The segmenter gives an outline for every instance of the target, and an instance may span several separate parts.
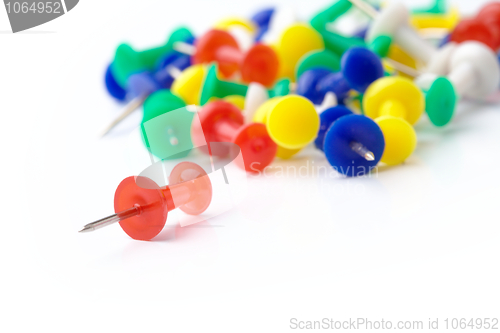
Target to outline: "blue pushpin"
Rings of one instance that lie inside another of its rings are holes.
[[[317,148],[323,151],[324,140],[326,133],[332,124],[341,117],[354,114],[351,110],[344,106],[338,105],[339,106],[332,107],[323,111],[320,115],[320,128],[316,139],[314,143]]]
[[[149,96],[157,91],[170,88],[175,78],[179,76],[182,71],[191,65],[190,57],[177,52],[173,52],[160,60],[157,66],[158,70],[154,73],[145,72],[131,75],[127,81],[127,96],[131,98],[130,102],[125,106],[124,110],[106,129],[103,133],[103,137],[107,134],[116,126],[133,112],[143,105],[145,101]]]
[[[251,20],[257,27],[258,28],[255,36],[255,41],[260,41],[265,33],[269,30],[269,27],[270,21],[276,9],[272,8],[266,8],[254,14],[251,18]]]
[[[105,74],[105,85],[108,92],[111,96],[121,102],[125,101],[127,93],[125,89],[120,86],[117,81],[112,72],[111,67],[111,63],[107,68]]]
[[[161,59],[157,65],[156,71],[154,75],[156,80],[158,81],[161,86],[167,89],[170,89],[174,81],[180,74],[184,70],[192,65],[191,58],[190,56],[178,53],[179,52],[174,52]]]
[[[340,104],[347,97],[349,90],[354,89],[362,94],[372,82],[384,76],[384,72],[381,60],[375,53],[364,47],[352,47],[343,54],[341,61],[341,71],[337,73],[327,70],[322,70],[316,69],[304,72],[299,78],[297,86],[297,93],[309,99],[315,104],[319,104],[323,99],[327,92],[334,92]]]
[[[314,68],[306,71],[300,76],[297,82],[296,90],[296,94],[300,95],[310,100],[314,104],[318,105],[322,102],[324,97],[318,88],[318,83],[324,78],[328,75],[332,73],[330,70],[322,68]],[[337,99],[340,101],[342,100],[340,99],[337,95]],[[335,92],[336,95],[338,94]]]
[[[385,148],[385,142],[383,134],[379,126],[371,119],[365,116],[359,115],[348,115],[339,118],[334,122],[327,131],[324,139],[323,150],[328,161],[336,171],[349,177],[360,176],[367,174],[377,165],[381,158]]]

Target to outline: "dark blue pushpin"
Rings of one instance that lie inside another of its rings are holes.
[[[297,94],[309,99],[313,104],[319,104],[323,101],[324,95],[320,92],[318,88],[318,84],[323,78],[332,73],[331,71],[326,69],[320,68],[314,68],[304,72],[299,78],[297,82],[296,90],[296,94]]]
[[[323,148],[328,161],[336,171],[349,177],[366,175],[377,165],[381,158],[385,148],[385,140],[382,132],[378,125],[371,119],[365,116],[359,115],[348,115],[339,118],[330,126],[325,135]]]
[[[324,139],[326,133],[330,127],[335,121],[341,117],[354,114],[351,110],[344,106],[338,105],[339,106],[332,107],[323,111],[320,115],[320,128],[317,137],[314,142],[315,146],[319,149],[323,151]]]
[[[275,11],[275,9],[273,8],[267,8],[262,10],[261,10],[256,13],[251,17],[251,21],[257,25],[257,27],[261,28],[269,25],[271,18]]]
[[[181,72],[192,65],[190,56],[178,53],[179,52],[174,52],[159,60],[155,74],[155,78],[164,89],[170,89],[175,79],[175,78],[179,76]]]
[[[276,9],[272,8],[266,8],[256,13],[251,17],[251,21],[257,26],[257,31],[255,37],[255,41],[260,41],[265,33],[269,30],[269,27],[270,21]]]
[[[111,96],[119,101],[125,101],[127,93],[125,89],[120,86],[113,75],[111,69],[111,63],[107,68],[106,72],[105,73],[105,85],[108,92]]]
[[[380,58],[373,52],[367,48],[363,47],[352,47],[343,54],[341,61],[341,71],[345,79],[352,89],[356,90],[360,93],[364,93],[370,84],[376,80],[384,76],[384,69]]]
[[[353,47],[344,53],[341,60],[341,71],[337,73],[327,70],[312,69],[313,72],[306,71],[300,77],[297,84],[297,93],[309,99],[315,104],[320,104],[323,100],[327,92],[331,92],[335,93],[340,104],[344,104],[344,100],[348,95],[348,93],[352,88],[360,93],[364,93],[368,86],[376,80],[384,76],[384,72],[381,60],[375,53],[364,47]]]

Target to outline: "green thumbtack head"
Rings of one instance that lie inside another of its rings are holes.
[[[413,9],[412,12],[415,14],[445,14],[447,9],[446,0],[434,0],[434,2],[430,7]]]
[[[172,33],[165,45],[142,51],[137,51],[127,44],[120,44],[117,49],[111,66],[112,72],[120,86],[126,87],[128,78],[133,74],[154,69],[154,67],[159,58],[168,53],[173,51],[174,44],[177,42],[184,41],[194,38],[191,32],[185,28],[179,28]]]
[[[429,90],[427,91],[425,100],[426,104],[426,111],[431,122],[436,126],[443,126],[449,123],[454,113],[457,100],[457,95],[452,83],[445,77],[438,77],[432,84]]]
[[[390,47],[392,43],[392,39],[390,36],[384,35],[378,35],[368,46],[368,48],[382,58],[385,58],[389,52]]]
[[[148,97],[144,104],[144,115],[141,126],[143,142],[150,152],[157,157],[161,159],[171,159],[184,157],[192,150],[193,146],[191,138],[191,126],[193,119],[195,113],[189,111],[181,98],[175,95],[168,90],[159,90]]]
[[[312,51],[304,55],[299,61],[296,68],[296,77],[297,79],[306,71],[313,68],[322,68],[330,70],[337,73],[340,69],[340,58],[336,54],[331,52],[327,50],[321,51]]]
[[[232,95],[236,95],[245,96],[248,89],[248,86],[240,84],[227,81],[220,80],[217,76],[217,68],[216,64],[211,64],[207,70],[202,87],[200,95],[200,105],[206,104],[212,97],[223,98]]]

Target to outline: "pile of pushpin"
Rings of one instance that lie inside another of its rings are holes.
[[[127,44],[120,44],[107,71],[105,80],[109,94],[120,101],[129,101],[125,112],[109,127],[108,131],[133,110],[143,107],[143,123],[174,110],[195,104],[200,121],[191,123],[189,118],[179,118],[175,131],[195,142],[232,142],[240,147],[247,172],[258,172],[271,164],[275,157],[289,159],[312,142],[321,151],[334,169],[347,176],[359,176],[370,172],[377,164],[398,165],[405,161],[417,147],[417,137],[414,126],[425,113],[434,126],[444,126],[452,120],[458,101],[464,97],[483,99],[496,92],[500,84],[500,68],[497,53],[500,46],[500,2],[492,2],[483,7],[476,16],[461,20],[458,9],[449,7],[444,0],[437,0],[428,8],[410,9],[395,0],[382,7],[363,0],[338,0],[306,22],[299,22],[293,12],[271,8],[260,11],[250,18],[231,18],[221,21],[201,36],[195,36],[185,27],[174,30],[164,45],[138,52]],[[211,187],[203,170],[192,163],[182,162],[171,173],[178,175],[181,169],[191,169],[191,178],[182,180],[183,191],[191,193],[175,205],[168,187],[151,194],[128,178],[119,186],[115,200],[115,215],[86,226],[83,231],[89,231],[117,221],[132,238],[151,239],[162,229],[166,219],[166,212],[178,206],[189,213],[198,214],[209,206],[211,195]],[[147,204],[156,196],[164,199],[151,219],[141,212],[138,196]],[[340,31],[340,20],[350,19],[359,23],[350,35]],[[165,148],[151,152],[161,159],[167,157],[172,141],[165,130]]]

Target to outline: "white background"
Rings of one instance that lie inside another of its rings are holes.
[[[126,161],[127,135],[140,121],[140,111],[110,137],[100,140],[98,134],[121,110],[105,93],[102,74],[118,43],[125,40],[140,48],[162,43],[173,27],[186,23],[199,35],[216,21],[231,14],[247,16],[268,3],[264,1],[116,1],[85,1],[61,18],[25,32],[12,35],[5,11],[0,9],[0,137],[1,147],[0,332],[191,332],[289,332],[290,319],[312,320],[366,317],[371,320],[420,320],[454,318],[500,317],[499,224],[499,186],[500,108],[495,105],[462,103],[452,125],[442,129],[433,128],[425,118],[417,127],[420,145],[404,166],[380,169],[377,177],[358,179],[331,177],[249,177],[247,203],[198,225],[168,230],[152,242],[133,241],[117,225],[89,234],[76,233],[82,225],[113,213],[113,196],[117,183],[134,172]],[[329,0],[283,1],[274,3],[291,3],[304,20],[328,4]],[[274,164],[302,166],[309,160],[324,166],[324,156],[309,148],[292,161]],[[460,7],[463,13],[475,13],[483,1],[461,1]],[[425,5],[422,0],[407,3]]]

